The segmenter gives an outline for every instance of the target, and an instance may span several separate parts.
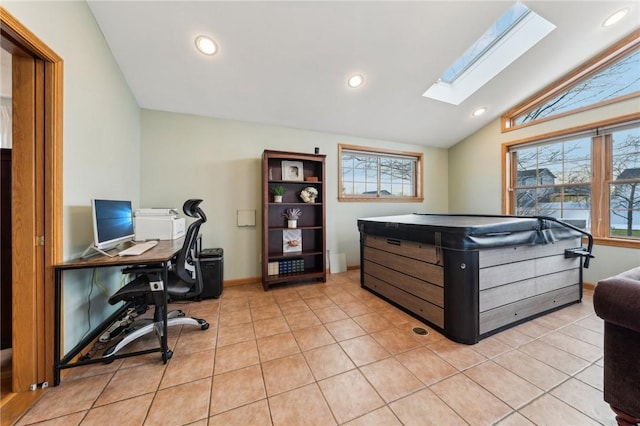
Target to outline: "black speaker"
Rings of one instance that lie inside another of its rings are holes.
[[[201,295],[201,299],[216,298],[220,297],[223,290],[223,248],[214,248],[212,249],[203,249],[199,255],[199,259],[203,282],[203,291]]]

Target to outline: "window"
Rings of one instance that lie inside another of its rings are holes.
[[[460,104],[555,29],[554,25],[535,13],[519,2],[513,5],[441,75],[437,82],[433,84],[422,94],[425,97],[456,105]]]
[[[516,215],[535,215],[550,216],[571,221],[583,228],[587,228],[589,224],[589,214],[591,203],[591,141],[589,137],[579,136],[565,140],[542,143],[531,146],[515,147],[511,150],[512,163],[515,167],[514,204]]]
[[[629,240],[640,243],[640,121],[636,121],[578,132],[551,139],[512,144],[506,148],[509,169],[507,176],[507,213],[519,215],[539,215],[556,217],[588,231],[597,238],[615,240]]]
[[[541,91],[541,92],[505,114],[502,118],[502,129],[506,131],[604,105],[622,100],[640,96],[640,33],[636,32],[610,49],[572,72],[566,77]]]
[[[640,48],[590,77],[584,80],[532,110],[514,117],[513,122],[516,126],[589,106],[598,103],[634,93],[640,92]]]
[[[441,75],[440,81],[451,84],[476,62],[486,53],[502,39],[521,21],[532,11],[521,3],[516,3],[507,10],[480,38]]]
[[[419,202],[423,201],[421,180],[422,172],[422,154],[383,150],[345,145],[339,145],[339,201],[412,201]]]
[[[609,233],[610,237],[640,238],[640,126],[614,131],[610,134],[611,141],[606,140],[605,144],[611,143],[611,159],[610,164],[612,175],[608,184],[609,202],[609,218],[610,228]]]

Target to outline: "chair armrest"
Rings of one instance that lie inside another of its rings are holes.
[[[640,298],[640,281],[628,277],[623,274],[599,281],[595,289],[593,299],[595,312],[601,318],[606,321],[640,333]]]

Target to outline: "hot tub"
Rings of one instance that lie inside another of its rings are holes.
[[[580,302],[582,297],[582,257],[587,267],[591,254],[592,239],[590,235],[571,225],[560,222],[552,218],[538,217],[411,214],[396,216],[362,218],[358,220],[361,254],[361,286],[399,306],[438,330],[454,341],[469,344],[477,343],[481,339],[504,329],[570,304]],[[589,237],[588,249],[581,248],[583,236]]]

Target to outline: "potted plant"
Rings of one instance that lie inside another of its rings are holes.
[[[274,202],[277,203],[281,203],[285,190],[284,186],[280,185],[271,188],[271,192],[274,196]]]
[[[284,211],[282,215],[288,220],[288,228],[296,228],[297,226],[297,221],[300,217],[302,213],[300,209],[296,208],[289,208]]]

